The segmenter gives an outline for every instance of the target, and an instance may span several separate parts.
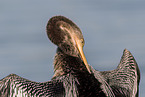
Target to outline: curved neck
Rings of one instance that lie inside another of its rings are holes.
[[[83,62],[82,62],[81,58],[77,57],[75,57],[68,55],[62,52],[60,48],[57,48],[57,52],[55,56],[54,63],[54,74],[53,78],[55,78],[55,77],[63,75],[69,73],[74,73],[74,74],[81,71],[82,72],[87,72],[87,70]]]
[[[88,97],[88,95],[92,97],[97,94],[98,95],[102,97],[101,95],[103,95],[103,97],[105,97],[105,95],[102,90],[100,86],[101,86],[101,83],[96,79],[94,75],[89,73],[86,68],[86,67],[82,61],[81,58],[77,57],[70,56],[64,53],[58,48],[57,51],[54,62],[54,73],[55,73],[52,79],[54,79],[60,76],[69,74],[73,75],[74,78],[77,79],[77,83],[76,84],[79,94],[79,96],[82,96],[83,97],[87,95]],[[92,91],[93,92],[88,92],[88,91]],[[85,91],[85,95],[84,93]]]

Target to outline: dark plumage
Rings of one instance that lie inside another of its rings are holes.
[[[140,76],[139,70],[135,60],[132,55],[129,51],[125,49],[119,65],[118,65],[117,69],[110,71],[106,71],[100,72],[95,70],[90,66],[88,64],[85,57],[83,52],[84,40],[81,30],[70,20],[62,16],[56,16],[54,17],[53,17],[49,20],[46,28],[48,37],[52,42],[58,46],[54,61],[54,75],[51,81],[46,82],[42,83],[35,82],[25,79],[14,74],[10,74],[10,75],[0,80],[0,97],[16,96],[18,97],[23,96],[32,97],[30,96],[37,97],[42,96],[49,97],[47,96],[62,97],[78,97],[76,96],[83,97],[137,97],[138,95],[138,88],[139,84]]]

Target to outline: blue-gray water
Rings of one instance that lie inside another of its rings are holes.
[[[14,73],[25,78],[35,81],[41,82],[50,80],[53,75],[53,59],[55,54],[56,46],[51,43],[47,37],[45,30],[46,25],[48,20],[53,16],[58,15],[62,15],[68,17],[78,25],[82,31],[85,39],[85,44],[84,51],[88,61],[95,69],[100,70],[111,70],[116,68],[119,62],[122,55],[123,49],[126,48],[131,51],[135,58],[139,66],[141,73],[140,93],[140,97],[143,97],[145,94],[144,90],[145,84],[145,70],[145,33],[145,1],[123,0],[109,0],[104,1],[86,0],[75,0],[71,1],[65,0],[38,0],[40,1],[32,0],[22,0],[24,1],[16,0],[1,0],[0,3],[0,79],[6,76],[11,73]]]

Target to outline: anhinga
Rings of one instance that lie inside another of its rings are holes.
[[[70,20],[65,17],[61,16],[57,16],[53,17],[49,20],[46,28],[48,37],[52,42],[53,43],[58,46],[54,61],[54,75],[51,81],[45,82],[39,83],[41,82],[36,82],[25,79],[14,74],[11,74],[1,80],[0,81],[0,97],[42,97],[50,97],[48,96],[55,97],[137,97],[138,95],[138,90],[140,77],[140,73],[136,62],[132,55],[129,51],[125,49],[119,65],[118,65],[117,69],[110,71],[105,71],[101,72],[94,69],[89,65],[88,64],[85,57],[83,52],[84,40],[81,30]]]

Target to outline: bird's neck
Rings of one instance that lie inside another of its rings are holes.
[[[64,75],[65,74],[71,73],[75,73],[81,71],[85,71],[86,73],[87,70],[84,64],[80,58],[79,57],[75,57],[68,55],[62,52],[60,48],[57,48],[57,52],[55,56],[54,63],[54,74],[53,78]]]
[[[97,94],[100,95],[100,94],[104,95],[100,97],[105,97],[105,96],[102,91],[100,87],[101,83],[96,79],[94,75],[89,73],[86,68],[84,64],[81,59],[82,58],[76,57],[72,57],[74,56],[67,55],[61,51],[58,47],[57,52],[57,53],[54,60],[54,75],[52,79],[54,79],[61,76],[66,75],[66,76],[71,75],[72,75],[69,79],[70,83],[73,83],[74,86],[75,84],[79,93],[79,96],[84,97],[87,95],[89,95],[89,97],[92,97]],[[76,79],[71,80],[70,78],[72,78],[72,77]],[[94,91],[92,92],[87,92],[89,91]],[[76,81],[76,83],[74,82],[71,81]],[[69,88],[70,90],[70,87]]]

